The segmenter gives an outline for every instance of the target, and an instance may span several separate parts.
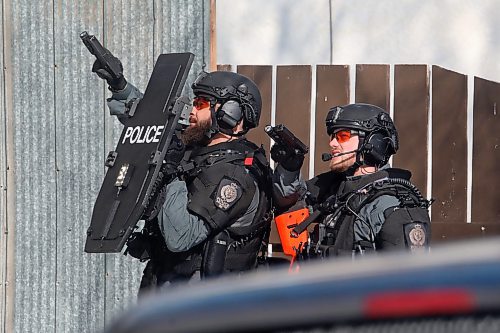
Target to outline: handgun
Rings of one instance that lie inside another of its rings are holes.
[[[113,79],[117,79],[123,76],[122,69],[119,63],[110,51],[103,47],[97,38],[93,35],[89,35],[87,31],[83,31],[80,35],[80,37],[87,48],[97,59],[108,73],[110,73]]]
[[[275,126],[267,125],[264,130],[277,144],[282,146],[288,149],[293,149],[297,153],[304,155],[308,153],[309,149],[306,145],[291,132],[287,127],[281,124]]]

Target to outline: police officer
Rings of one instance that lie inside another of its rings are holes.
[[[216,71],[210,73],[202,72],[191,87],[195,96],[189,119],[189,125],[182,134],[180,140],[174,140],[167,152],[166,162],[174,169],[179,165],[191,165],[181,176],[175,178],[163,188],[160,209],[149,216],[144,229],[140,234],[134,234],[129,243],[129,253],[143,259],[149,259],[140,288],[146,288],[217,275],[227,272],[241,272],[256,268],[258,254],[268,235],[270,220],[267,213],[270,209],[270,169],[263,150],[244,138],[247,132],[258,125],[262,105],[259,89],[250,79],[237,73]],[[125,116],[126,106],[133,100],[142,97],[142,93],[122,77],[114,80],[97,60],[92,70],[108,82],[112,95],[108,100],[109,112],[121,119]]]
[[[327,115],[326,127],[330,140],[330,153],[323,154],[323,161],[329,161],[330,171],[319,175],[305,182],[300,179],[299,173],[304,157],[274,145],[271,150],[271,156],[278,164],[273,175],[273,192],[279,205],[286,208],[302,199],[313,209],[313,215],[295,230],[302,231],[315,217],[319,220],[311,236],[313,245],[313,255],[335,255],[363,253],[369,251],[407,248],[414,252],[428,248],[430,233],[430,222],[427,209],[430,203],[424,199],[416,187],[410,181],[410,171],[388,167],[388,159],[398,150],[398,138],[397,131],[388,113],[374,105],[357,103],[332,108]]]

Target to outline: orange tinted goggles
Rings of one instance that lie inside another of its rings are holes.
[[[210,100],[204,97],[195,97],[193,100],[193,106],[198,110],[204,109],[210,107]]]
[[[342,129],[335,132],[330,136],[330,137],[332,141],[334,137],[338,143],[344,143],[350,140],[351,137],[356,135],[358,134],[357,131],[346,129]]]

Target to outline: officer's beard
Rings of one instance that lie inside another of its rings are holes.
[[[208,144],[209,139],[207,135],[206,135],[210,129],[211,125],[211,119],[207,120],[199,120],[194,126],[190,126],[184,130],[181,136],[181,139],[186,146],[192,146],[197,145],[204,146]]]

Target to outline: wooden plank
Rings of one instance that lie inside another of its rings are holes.
[[[217,71],[232,71],[232,65],[228,64],[221,64],[217,65]]]
[[[265,134],[264,129],[265,126],[271,124],[272,94],[272,66],[237,66],[237,72],[248,77],[256,83],[260,91],[262,100],[262,108],[258,127],[249,131],[247,138],[259,146],[263,145],[269,158],[269,153],[270,141],[269,137]]]
[[[500,224],[496,223],[458,223],[436,222],[433,221],[432,226],[431,246],[437,243],[442,243],[452,241],[469,240],[474,238],[489,237],[496,237],[500,236]]]
[[[277,66],[276,93],[276,124],[284,124],[303,142],[309,146],[310,128],[310,114],[311,92],[311,79],[312,77],[311,66],[303,65],[296,65],[292,66]],[[301,170],[303,176],[307,179],[309,174],[309,153],[305,158],[303,166]]]
[[[275,124],[284,124],[303,142],[309,146],[310,126],[311,81],[312,75],[311,66],[277,66],[276,91],[276,107]],[[279,236],[273,221],[270,239],[270,244],[279,244],[278,248],[273,245],[273,250],[279,256],[284,256],[280,252],[281,250]],[[309,171],[309,154],[307,154],[301,172],[304,179],[308,179]]]
[[[432,220],[436,222],[466,223],[467,158],[467,76],[438,67],[433,65],[432,90],[432,195],[436,200],[432,208]]]
[[[393,166],[410,170],[412,173],[412,181],[421,191],[425,197],[427,194],[427,166],[428,146],[427,141],[429,110],[429,80],[428,69],[426,65],[396,65],[394,76],[394,121],[398,131],[399,141],[399,149],[393,158]]]
[[[474,84],[474,90],[473,143],[472,176],[472,221],[482,223],[494,223],[500,226],[500,207],[499,203],[500,193],[500,174],[497,169],[500,164],[500,117],[498,107],[500,103],[500,83],[489,81],[475,77]]]
[[[210,58],[210,71],[216,70],[217,66],[216,67],[217,51],[217,42],[216,31],[217,33],[216,24],[216,0],[210,0],[210,12],[209,16],[210,24],[209,50]]]
[[[330,108],[339,105],[345,105],[349,103],[349,67],[340,65],[318,65],[316,71],[316,109],[315,122],[316,126],[315,137],[315,151],[314,156],[315,160],[314,167],[316,175],[325,172],[329,170],[329,163],[321,161],[321,154],[330,151],[329,142],[329,137],[326,132],[325,122],[326,116]]]
[[[389,112],[390,103],[389,74],[389,65],[356,65],[356,76],[355,99],[356,103],[366,103],[376,105]]]

